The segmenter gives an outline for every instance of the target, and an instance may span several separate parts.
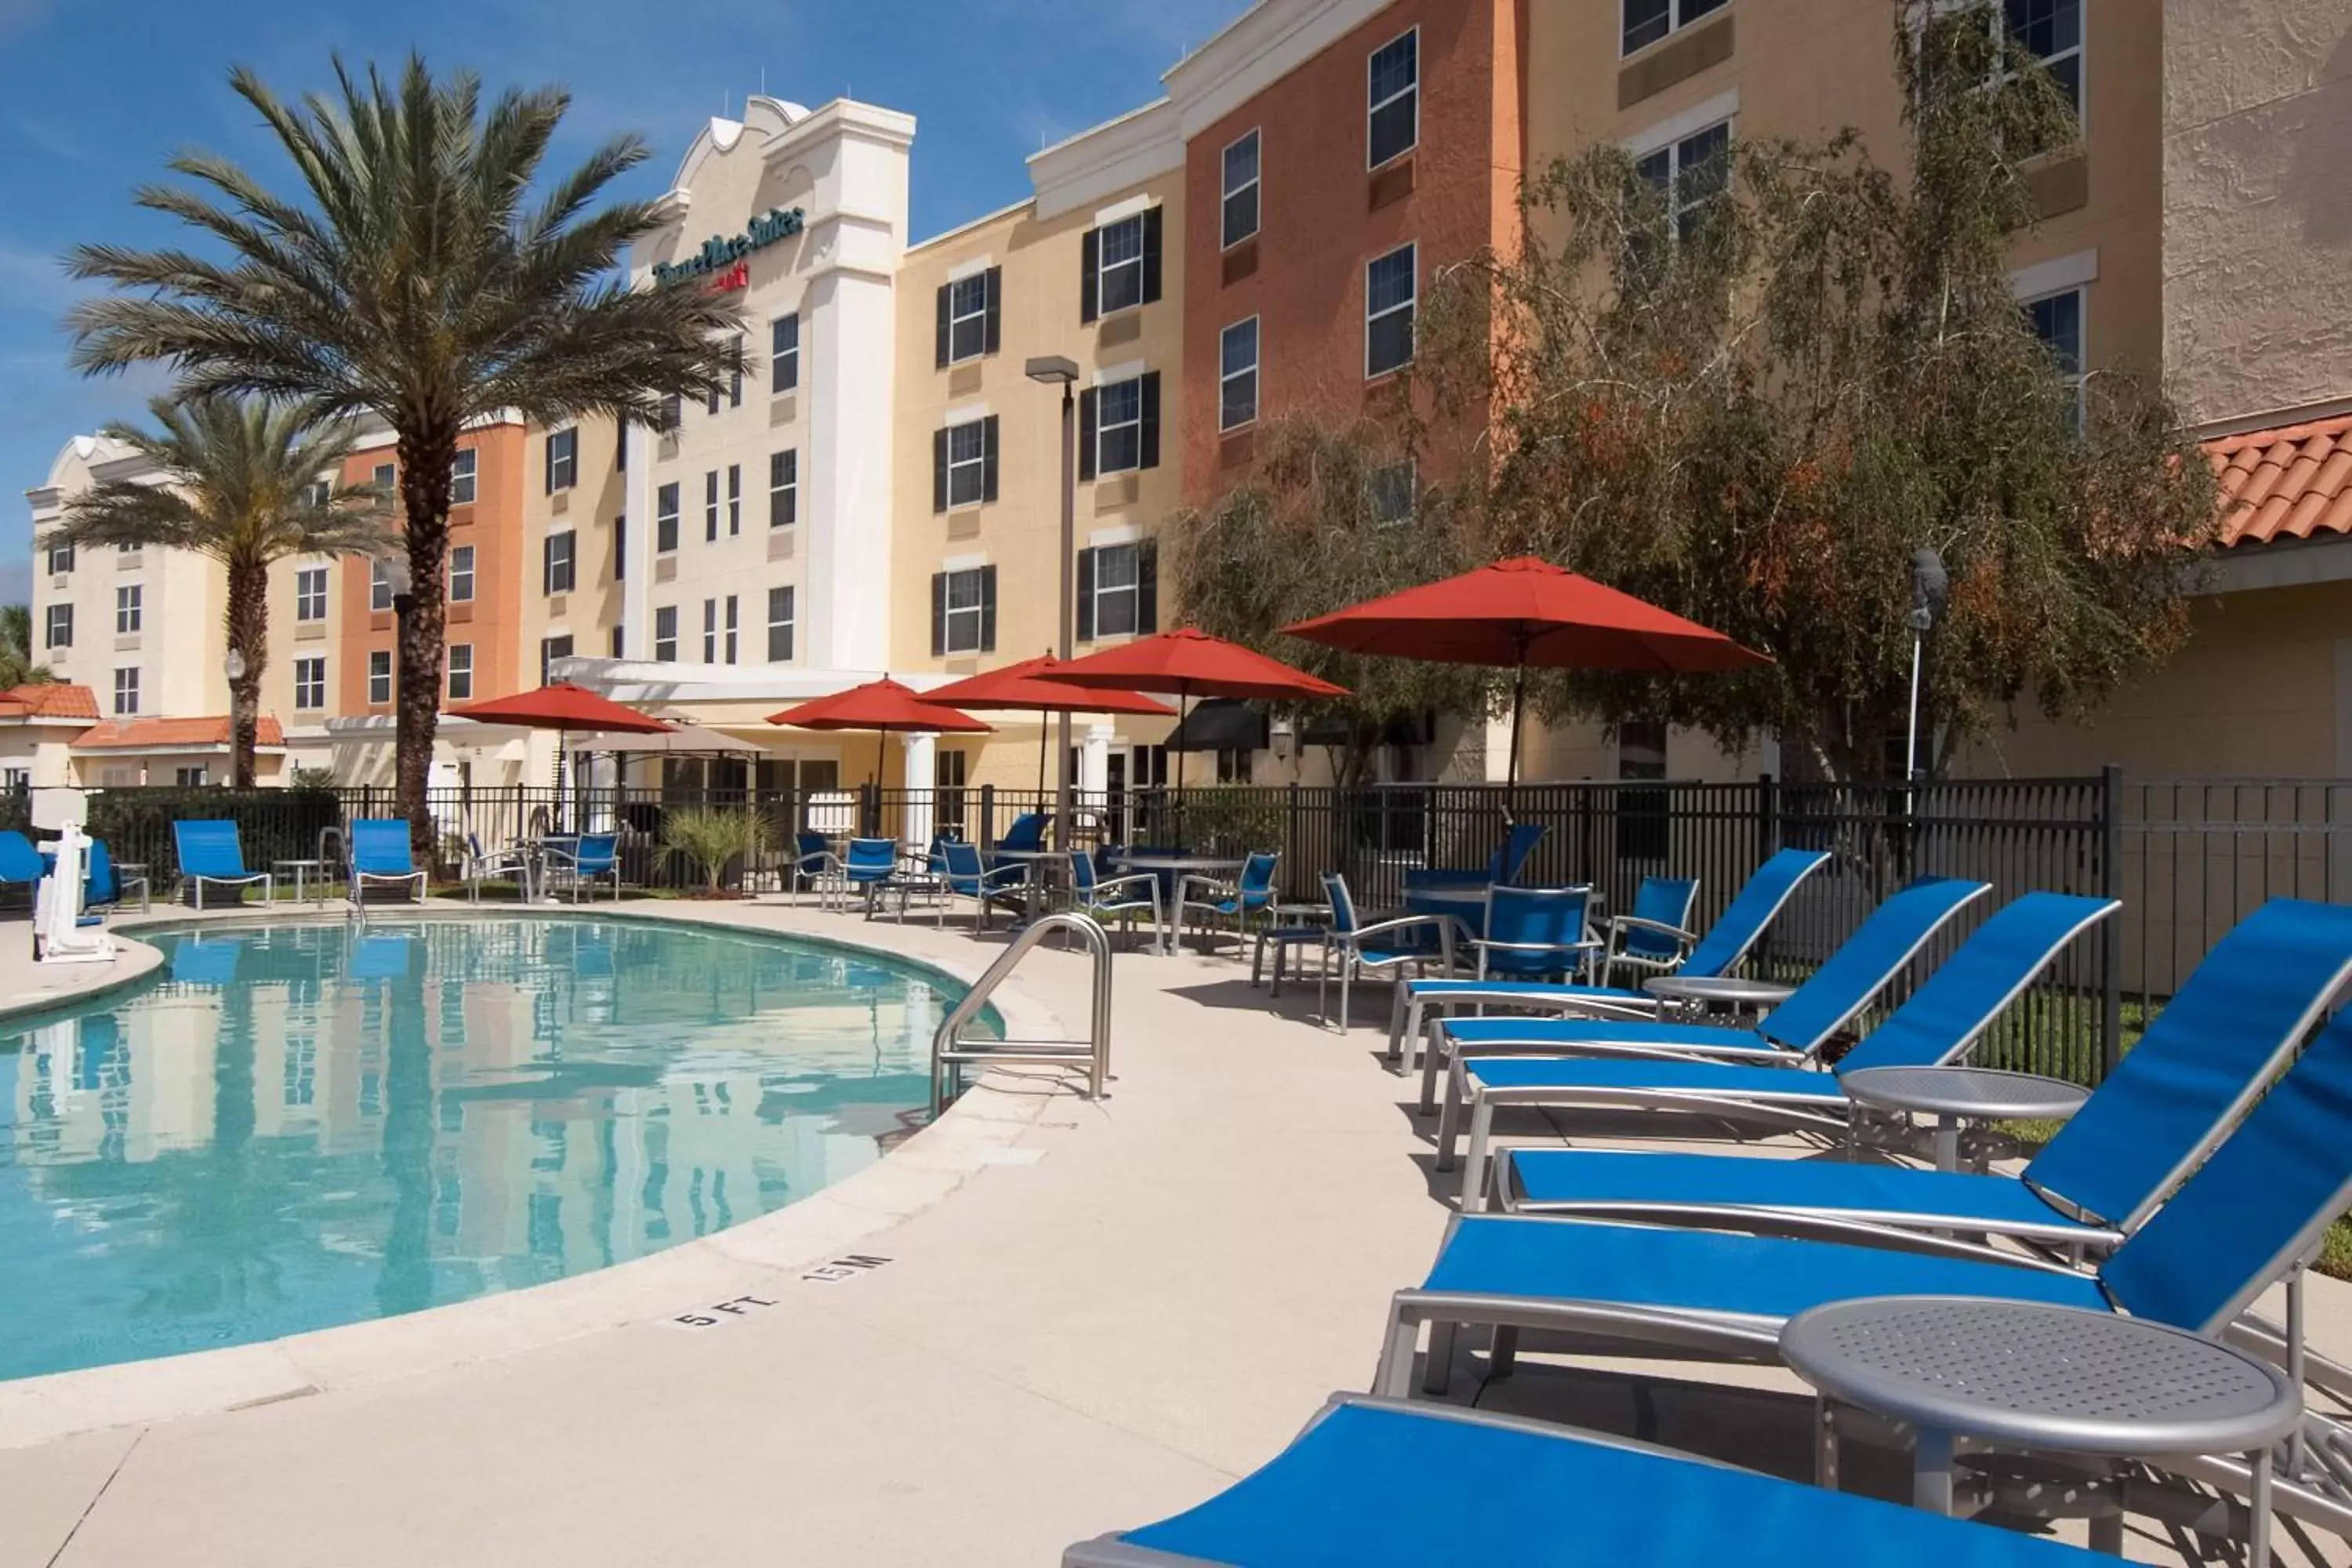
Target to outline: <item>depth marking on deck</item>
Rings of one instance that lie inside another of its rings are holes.
[[[696,1330],[719,1327],[780,1303],[773,1300],[746,1295],[708,1306],[698,1310],[681,1313],[663,1321],[667,1326]],[[888,1263],[893,1259],[873,1255],[849,1254],[806,1269],[797,1277],[804,1282],[829,1283],[854,1279]]]

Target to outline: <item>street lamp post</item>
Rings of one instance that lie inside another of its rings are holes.
[[[1076,363],[1065,355],[1030,357],[1024,365],[1026,376],[1044,384],[1060,385],[1059,579],[1056,658],[1067,661],[1074,652],[1074,592],[1076,439],[1074,386],[1080,371]],[[1070,776],[1071,716],[1066,710],[1058,715],[1055,816],[1056,841],[1066,849],[1073,843],[1072,784]]]
[[[1924,639],[1949,595],[1948,576],[1938,552],[1930,547],[1915,552],[1912,563],[1913,606],[1906,620],[1914,635],[1906,737],[1906,795],[1916,784],[1920,693]]]

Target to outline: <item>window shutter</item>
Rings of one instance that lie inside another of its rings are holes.
[[[931,654],[935,658],[945,653],[946,639],[947,574],[938,573],[931,575]]]
[[[555,461],[555,435],[551,432],[543,438],[543,477],[544,493],[551,495],[555,488],[553,477]]]
[[[1139,635],[1150,635],[1158,632],[1157,598],[1157,540],[1147,538],[1138,542],[1138,630]]]
[[[1096,478],[1097,430],[1097,404],[1096,389],[1089,387],[1080,393],[1078,401],[1079,419],[1078,446],[1078,479],[1090,481]]]
[[[1143,234],[1141,301],[1148,304],[1161,298],[1162,242],[1162,207],[1154,205],[1143,213]]]
[[[1158,467],[1160,457],[1160,375],[1158,371],[1143,374],[1140,393],[1139,467],[1146,469]]]
[[[1001,345],[1001,310],[1002,269],[1002,266],[991,268],[986,274],[983,353],[991,354],[998,353]]]
[[[981,653],[994,652],[996,639],[997,568],[993,563],[982,566]]]
[[[1095,615],[1096,552],[1093,548],[1080,550],[1076,558],[1076,640],[1088,641],[1095,637]]]
[[[982,427],[982,501],[994,502],[998,498],[999,417],[992,414],[984,418]]]
[[[1081,324],[1094,322],[1098,317],[1098,275],[1099,238],[1097,230],[1090,228],[1085,232],[1082,240]]]
[[[949,433],[944,427],[934,432],[932,447],[933,478],[932,497],[934,513],[943,513],[948,508],[948,453]]]
[[[942,284],[937,291],[936,316],[936,368],[945,369],[950,362],[950,300],[951,284]]]
[[[542,595],[551,595],[555,591],[553,584],[554,580],[553,566],[554,563],[553,536],[550,535],[542,541]]]

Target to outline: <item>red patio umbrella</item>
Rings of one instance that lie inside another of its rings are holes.
[[[961,733],[989,732],[991,726],[954,709],[929,702],[909,688],[886,677],[766,716],[770,724],[821,731],[875,730],[877,733],[877,770],[873,779],[878,789],[887,733],[933,731]]]
[[[1181,627],[1107,649],[1057,667],[1052,679],[1066,685],[1171,692],[1178,697],[1179,710],[1192,695],[1270,700],[1345,697],[1345,689],[1245,647],[1192,627]],[[1179,751],[1177,787],[1181,788],[1184,754]]]
[[[1513,668],[1512,742],[1506,785],[1515,784],[1525,672],[1528,667],[1679,673],[1727,672],[1772,662],[1720,634],[1637,598],[1535,557],[1520,557],[1394,594],[1283,628],[1287,634],[1349,652]]]
[[[984,710],[1036,710],[1041,717],[1039,789],[1044,790],[1046,742],[1042,728],[1045,716],[1058,712],[1097,712],[1152,716],[1173,716],[1175,710],[1137,691],[1108,688],[1092,689],[1074,686],[1056,679],[1060,670],[1068,667],[1050,654],[961,679],[925,694],[925,700],[958,707]]]
[[[481,722],[559,731],[557,782],[559,811],[566,797],[563,792],[570,732],[657,733],[670,731],[675,726],[569,681],[557,681],[526,692],[449,708],[448,714]]]

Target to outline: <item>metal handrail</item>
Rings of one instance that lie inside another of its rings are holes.
[[[1065,912],[1042,915],[1023,930],[956,1004],[936,1031],[932,1041],[931,1111],[935,1118],[951,1099],[961,1066],[971,1061],[1045,1065],[1087,1065],[1089,1099],[1102,1100],[1108,1077],[1112,992],[1112,949],[1102,925],[1082,914]],[[963,1039],[962,1031],[978,1016],[1000,984],[1027,954],[1055,931],[1076,932],[1087,946],[1093,967],[1090,1037],[1084,1041]]]

